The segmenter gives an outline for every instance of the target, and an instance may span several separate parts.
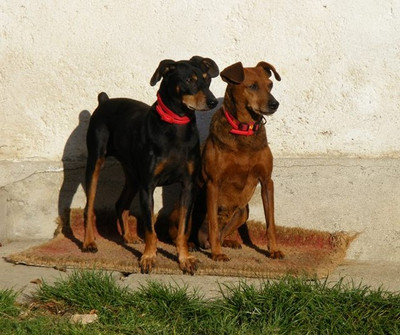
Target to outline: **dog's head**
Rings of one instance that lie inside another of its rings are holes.
[[[220,75],[223,80],[228,83],[228,89],[232,90],[233,95],[236,99],[236,103],[240,104],[250,112],[260,115],[266,115],[274,113],[279,108],[279,103],[271,93],[273,83],[270,78],[273,73],[277,81],[281,81],[281,78],[274,66],[266,62],[259,62],[256,67],[250,68],[243,68],[242,62],[238,62],[224,69]]]
[[[215,62],[211,59],[198,56],[194,56],[189,60],[175,61],[168,59],[161,61],[149,83],[153,86],[159,81],[163,79],[160,86],[160,91],[165,92],[169,99],[173,100],[173,104],[179,104],[183,107],[192,110],[208,110],[216,107],[218,102],[209,88],[211,82],[211,78],[218,76],[219,70]]]

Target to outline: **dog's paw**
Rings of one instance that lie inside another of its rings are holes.
[[[188,249],[190,252],[195,251],[199,250],[198,249],[196,244],[192,242],[188,242]]]
[[[154,265],[155,265],[155,261],[156,257],[155,255],[147,255],[143,254],[140,260],[139,264],[141,268],[141,273],[146,274],[147,274],[151,272]]]
[[[234,240],[224,240],[224,242],[222,244],[223,247],[226,247],[234,249],[241,249],[242,247],[240,243],[238,241]]]
[[[199,247],[203,249],[207,249],[206,250],[211,248],[211,246],[209,242],[207,241],[199,241]]]
[[[82,249],[83,252],[87,252],[96,253],[98,250],[96,243],[94,241],[90,243],[84,243]]]
[[[277,251],[272,251],[269,253],[269,257],[273,259],[283,259],[284,257],[284,253],[279,250],[275,250]]]
[[[203,234],[199,234],[198,239],[198,243],[200,248],[205,249],[210,249],[211,246],[208,240],[208,234],[207,236]]]
[[[139,244],[143,242],[143,240],[136,235],[132,234],[128,234],[130,235],[124,235],[124,242],[127,244]]]
[[[187,273],[193,275],[197,269],[197,267],[198,261],[196,257],[192,256],[187,256],[189,257],[180,258],[179,261],[179,265],[181,270],[185,273]]]
[[[226,262],[230,260],[230,259],[227,255],[220,253],[222,254],[212,254],[211,256],[212,260],[220,262]]]

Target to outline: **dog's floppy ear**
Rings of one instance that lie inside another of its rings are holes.
[[[189,60],[199,66],[203,72],[203,73],[207,73],[211,78],[213,78],[217,77],[219,73],[219,69],[217,65],[212,59],[208,58],[204,58],[200,56],[194,56]]]
[[[150,81],[150,85],[153,86],[165,75],[170,71],[176,68],[175,67],[176,62],[172,60],[168,59],[164,59],[166,60],[162,60],[159,65],[152,77]]]
[[[276,70],[274,66],[266,62],[262,61],[257,64],[257,67],[262,67],[268,75],[269,78],[271,75],[271,71],[273,72],[276,80],[279,81],[281,80],[281,78],[279,74]]]
[[[229,66],[222,71],[220,75],[221,75],[222,80],[228,83],[228,84],[232,84],[236,85],[241,83],[244,79],[244,73],[243,66],[241,62],[238,62],[234,64]]]

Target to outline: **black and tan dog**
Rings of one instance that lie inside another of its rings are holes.
[[[271,258],[282,258],[283,254],[277,247],[275,234],[274,211],[274,188],[271,176],[273,165],[273,159],[271,151],[268,145],[264,123],[264,115],[272,114],[277,110],[279,103],[271,93],[273,84],[270,79],[272,70],[277,81],[281,79],[274,66],[265,62],[259,62],[255,68],[244,68],[240,62],[228,67],[221,72],[221,78],[228,83],[222,107],[214,115],[211,122],[209,135],[204,146],[202,166],[202,177],[204,184],[203,192],[206,196],[204,200],[207,216],[200,224],[198,231],[198,241],[201,247],[206,248],[211,247],[211,258],[217,261],[226,261],[230,259],[222,252],[222,246],[240,247],[239,242],[226,240],[226,237],[247,221],[249,213],[248,203],[253,195],[257,184],[261,184],[262,200],[265,214],[267,235],[269,243],[269,254]],[[195,222],[199,211],[196,204],[196,214],[192,217]]]
[[[109,99],[105,92],[98,95],[99,105],[91,117],[87,134],[87,144],[88,154],[86,172],[86,183],[87,203],[85,209],[85,232],[83,251],[96,252],[97,248],[94,238],[94,228],[95,222],[94,203],[99,174],[106,157],[111,155],[119,159],[125,174],[125,185],[116,206],[117,215],[126,242],[133,242],[137,237],[131,235],[127,222],[130,206],[134,197],[138,192],[145,229],[145,249],[140,261],[141,270],[145,273],[150,272],[155,263],[157,246],[157,238],[155,230],[153,191],[156,187],[179,182],[182,186],[179,204],[179,225],[176,245],[180,267],[184,272],[193,273],[196,268],[197,259],[189,253],[187,245],[187,234],[189,218],[191,214],[195,189],[194,181],[200,166],[199,136],[196,124],[195,110],[209,110],[217,105],[217,100],[209,89],[211,79],[219,74],[218,68],[213,60],[196,56],[187,61],[162,60],[149,82],[153,86],[162,79],[156,101],[151,107],[141,102],[125,98]]]

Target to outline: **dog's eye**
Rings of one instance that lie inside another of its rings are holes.
[[[198,78],[196,75],[193,75],[189,77],[185,80],[187,84],[192,84],[196,82]]]
[[[257,83],[254,83],[250,85],[247,87],[251,90],[255,90],[254,91],[258,90],[258,88],[259,88]]]

